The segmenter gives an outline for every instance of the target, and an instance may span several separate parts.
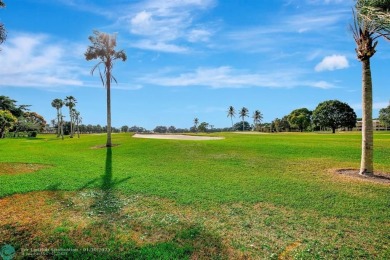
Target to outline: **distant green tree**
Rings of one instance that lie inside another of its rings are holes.
[[[236,113],[235,108],[233,106],[229,106],[227,113],[227,117],[230,117],[231,119],[232,127],[233,129],[233,117],[235,117]]]
[[[203,122],[199,124],[198,130],[201,132],[207,132],[207,127],[208,129],[209,125],[207,122]]]
[[[38,132],[41,126],[40,125],[30,121],[26,118],[23,116],[22,116],[18,118],[17,121],[14,125],[12,130],[13,132],[13,136],[15,137],[19,137],[20,133],[22,133],[27,132],[25,133],[34,132]]]
[[[337,100],[331,100],[325,101],[320,103],[313,112],[312,118],[313,122],[316,126],[324,127],[328,127],[332,129],[332,133],[335,133],[336,129],[342,127],[346,127],[350,129],[356,126],[356,121],[357,116],[353,109],[346,103],[341,102]]]
[[[17,118],[14,116],[13,116],[11,112],[7,110],[0,110],[0,138],[4,138],[5,137],[5,133],[12,127],[13,127],[16,122],[17,122]]]
[[[126,132],[124,133],[128,132],[129,128],[127,125],[125,125],[121,127],[121,132]]]
[[[175,133],[177,129],[176,128],[175,126],[172,126],[168,127],[168,132],[171,133]]]
[[[242,107],[240,111],[239,110],[239,114],[242,120],[242,129],[245,129],[244,123],[245,119],[245,117],[249,117],[249,111],[246,107]]]
[[[166,126],[156,126],[153,131],[157,133],[167,133],[168,130]]]
[[[42,116],[35,112],[25,112],[24,115],[24,119],[25,117],[27,121],[37,126],[39,132],[43,131],[46,125],[46,121],[45,120]]]
[[[93,45],[89,46],[85,54],[86,61],[97,59],[101,60],[92,68],[91,73],[93,74],[97,67],[98,68],[100,77],[103,85],[106,87],[107,93],[107,138],[106,147],[112,147],[111,134],[111,84],[112,80],[117,82],[115,78],[112,74],[113,65],[116,60],[126,61],[127,57],[124,51],[116,51],[115,48],[117,44],[116,35],[111,35],[103,32],[95,31],[93,33],[94,35],[89,37],[89,39],[92,44]],[[104,65],[104,77],[100,70],[100,65]]]
[[[379,114],[379,119],[382,124],[386,126],[386,129],[389,125],[390,127],[390,102],[389,105],[387,107],[380,109]]]
[[[276,118],[272,121],[271,125],[272,123],[272,127],[276,132],[280,132],[281,128],[281,119],[277,118]]]
[[[293,110],[288,116],[288,121],[291,126],[296,127],[302,132],[308,128],[310,126],[311,122],[311,114],[313,113],[306,108],[301,108],[299,109]]]
[[[249,122],[245,121],[243,122],[236,122],[238,123],[234,124],[233,129],[235,131],[250,131],[251,129],[251,124],[250,126]]]
[[[282,131],[290,131],[291,127],[289,122],[288,121],[288,115],[285,116],[281,119],[279,127],[281,127],[279,128],[284,130]]]
[[[128,131],[131,132],[137,132],[135,133],[143,132],[147,132],[147,130],[145,128],[137,126],[133,126],[129,128]]]
[[[99,124],[93,127],[93,131],[96,133],[102,133],[103,131],[103,127]]]
[[[40,115],[35,112],[25,112],[24,115],[19,117],[14,125],[12,130],[13,134],[14,137],[18,137],[21,132],[26,133],[30,137],[35,137],[38,133],[43,131],[46,127],[46,122],[44,118]]]

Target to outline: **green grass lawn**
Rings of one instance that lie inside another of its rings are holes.
[[[105,135],[84,135],[79,138],[60,140],[51,135],[40,135],[34,139],[0,139],[0,245],[9,244],[15,248],[17,257],[38,256],[52,258],[97,258],[176,259],[245,259],[307,259],[357,259],[390,259],[390,185],[373,183],[335,174],[331,170],[345,168],[360,168],[361,133],[317,134],[286,133],[251,135],[224,133],[224,140],[196,141],[137,139],[128,134],[113,135],[113,143],[120,145],[109,149],[95,147],[105,143]],[[390,173],[390,133],[375,133],[375,170]],[[36,171],[28,173],[28,169]]]

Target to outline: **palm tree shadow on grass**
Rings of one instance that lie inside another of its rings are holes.
[[[123,200],[119,197],[115,188],[119,184],[126,181],[132,177],[128,177],[118,180],[113,179],[112,154],[112,148],[108,146],[106,152],[105,171],[102,177],[102,181],[101,190],[96,194],[94,203],[90,206],[96,215],[111,217],[119,214],[124,204]]]

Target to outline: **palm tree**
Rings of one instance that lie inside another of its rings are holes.
[[[78,138],[80,138],[80,134],[79,123],[80,125],[82,121],[82,117],[80,116],[80,112],[75,109],[73,109],[72,112],[74,120],[74,121],[76,125],[77,130]]]
[[[65,107],[66,105],[69,109],[70,121],[70,138],[73,138],[74,130],[74,126],[73,128],[74,123],[74,119],[72,111],[75,106],[77,102],[77,100],[72,96],[68,96],[64,99],[65,103]]]
[[[196,133],[198,131],[198,127],[197,127],[199,123],[199,119],[197,118],[195,118],[194,121],[194,126]]]
[[[115,51],[116,43],[116,34],[112,35],[98,31],[94,31],[94,36],[90,36],[89,39],[93,46],[89,46],[85,54],[85,57],[87,61],[95,59],[100,59],[100,61],[92,68],[91,72],[92,76],[97,67],[98,68],[100,77],[102,82],[103,86],[105,86],[107,91],[107,138],[106,147],[112,147],[111,136],[111,81],[113,80],[117,82],[115,78],[112,74],[112,70],[115,60],[119,59],[126,62],[127,56],[123,50],[119,51]],[[104,67],[105,80],[104,80],[100,68],[101,63]]]
[[[354,18],[354,23],[351,27],[357,47],[355,50],[357,54],[357,58],[362,62],[362,132],[362,152],[361,159],[360,174],[365,175],[373,175],[373,132],[372,109],[372,82],[370,62],[371,56],[372,58],[376,51],[375,49],[378,43],[377,39],[382,37],[390,41],[390,16],[389,12],[390,8],[390,1],[357,0],[356,7],[355,5],[356,11],[353,12]]]
[[[4,42],[5,41],[7,34],[6,36],[6,31],[4,25],[5,24],[0,23],[0,44]],[[3,0],[0,0],[0,8],[4,8],[5,6],[5,2],[4,4]]]
[[[228,117],[230,117],[231,118],[232,126],[232,130],[233,128],[233,120],[232,118],[235,117],[236,112],[234,107],[233,106],[229,106],[227,113],[228,113],[227,116]]]
[[[249,111],[246,107],[243,107],[240,111],[239,113],[241,118],[242,118],[242,124],[243,130],[244,132],[244,127],[245,117],[246,117],[250,116],[248,115]]]
[[[57,98],[58,99],[54,99],[51,103],[52,107],[56,108],[57,112],[57,136],[58,138],[61,134],[61,128],[62,126],[60,120],[61,122],[60,116],[62,119],[62,115],[61,108],[62,108],[64,104],[62,100]]]
[[[254,125],[254,129],[256,129],[257,125],[260,124],[263,118],[263,117],[262,113],[258,110],[256,110],[253,115],[252,117],[253,119]]]

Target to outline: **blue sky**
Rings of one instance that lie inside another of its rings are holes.
[[[226,112],[231,105],[238,110],[245,105],[251,113],[258,109],[263,113],[265,123],[282,117],[297,108],[306,107],[313,110],[319,102],[334,99],[349,103],[360,117],[361,113],[361,64],[356,59],[354,42],[350,31],[352,0],[245,0],[143,0],[113,0],[109,1],[95,0],[8,0],[6,9],[0,10],[0,20],[7,26],[8,40],[1,45],[0,60],[0,94],[9,96],[22,104],[31,104],[31,110],[43,115],[48,122],[57,115],[50,103],[54,99],[73,95],[78,101],[77,107],[83,118],[83,124],[106,124],[105,90],[97,75],[91,77],[90,70],[96,62],[85,60],[84,53],[89,44],[88,37],[94,29],[110,33],[117,33],[118,49],[124,49],[129,59],[124,63],[115,63],[114,74],[118,81],[112,88],[112,126],[135,125],[151,129],[158,125],[190,128],[195,117],[218,127],[227,127],[231,124]],[[376,53],[371,62],[374,87],[374,117],[378,115],[378,109],[387,106],[390,99],[389,77],[390,59],[390,43],[380,39]]]

